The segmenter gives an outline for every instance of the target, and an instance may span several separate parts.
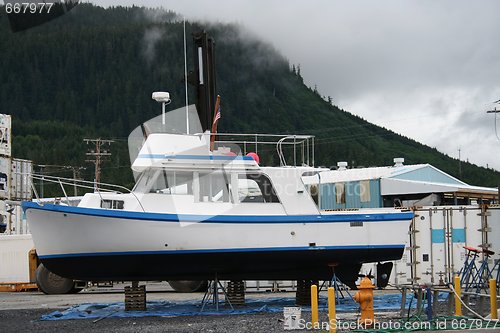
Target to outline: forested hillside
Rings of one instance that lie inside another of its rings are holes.
[[[83,3],[61,18],[24,32],[12,33],[5,16],[0,18],[0,113],[11,114],[13,118],[13,153],[15,157],[31,159],[37,164],[67,166],[87,166],[81,175],[88,180],[93,179],[93,166],[85,161],[88,147],[82,139],[99,137],[116,140],[111,146],[112,157],[103,167],[103,182],[117,182],[130,186],[132,182],[126,144],[126,138],[131,130],[147,119],[159,114],[159,105],[151,99],[151,92],[161,90],[170,91],[173,100],[171,109],[184,104],[183,73],[184,69],[182,23],[178,21],[174,13],[150,10],[136,7],[106,9]],[[459,178],[458,161],[440,153],[434,149],[369,123],[333,105],[304,85],[298,65],[291,64],[270,45],[256,39],[239,26],[218,24],[210,25],[187,22],[187,34],[204,28],[215,38],[218,92],[222,98],[222,117],[218,125],[221,132],[242,132],[314,134],[317,138],[316,165],[333,166],[338,161],[348,161],[351,166],[391,165],[393,157],[404,157],[407,164],[429,163]],[[496,186],[500,183],[500,173],[462,161],[462,180],[475,185]],[[70,176],[72,170],[59,167],[45,167],[43,171]],[[190,38],[188,42],[189,68],[192,52]]]

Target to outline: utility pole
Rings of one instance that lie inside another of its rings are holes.
[[[500,138],[498,134],[497,127],[497,116],[496,114],[500,113],[500,110],[497,110],[496,106],[493,110],[490,110],[486,112],[489,113],[495,114],[495,133],[497,137],[497,138],[500,142]]]
[[[101,164],[106,157],[112,156],[108,149],[104,149],[103,145],[107,145],[109,146],[115,141],[111,140],[104,140],[100,138],[94,139],[84,139],[88,146],[89,143],[93,144],[94,148],[90,148],[86,154],[88,156],[92,158],[85,161],[90,162],[95,164],[95,181],[97,187],[100,182]]]
[[[459,146],[458,150],[459,168],[459,175],[460,179],[462,178],[462,174],[461,161],[461,149]]]
[[[41,183],[40,181],[41,187],[41,194],[40,192],[41,198],[44,198],[44,182],[43,184],[44,179],[43,174],[44,176],[44,168],[47,166],[43,165],[38,166],[40,167]]]
[[[493,110],[486,111],[488,112],[486,113],[491,113],[495,114],[495,133],[498,140],[500,141],[500,138],[498,134],[497,127],[497,114],[500,113],[500,110],[497,110],[496,106]],[[500,184],[498,187],[498,199],[497,203],[500,203]],[[500,100],[499,100],[493,103],[500,104]]]
[[[68,166],[65,168],[71,169],[73,173],[74,192],[74,197],[78,196],[77,184],[77,180],[79,180],[81,179],[80,172],[81,170],[85,170],[87,168],[83,167]]]

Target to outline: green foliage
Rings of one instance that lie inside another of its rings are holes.
[[[0,21],[0,49],[3,55],[0,70],[0,112],[13,115],[13,152],[15,157],[31,159],[38,164],[87,166],[81,175],[86,179],[93,180],[93,165],[85,162],[88,147],[82,140],[87,137],[115,138],[116,142],[111,145],[112,158],[103,165],[103,181],[120,183],[129,186],[133,183],[126,143],[127,134],[142,122],[159,114],[158,104],[151,100],[151,91],[168,90],[173,98],[172,109],[182,106],[184,102],[183,74],[184,70],[182,24],[173,13],[136,7],[116,7],[105,9],[88,4],[81,4],[64,16],[42,26],[19,33],[11,33],[5,19]],[[407,164],[429,163],[458,178],[458,161],[429,147],[369,123],[358,117],[334,106],[330,97],[326,102],[315,89],[304,86],[300,65],[290,65],[287,60],[269,45],[258,40],[236,25],[202,25],[187,21],[188,47],[188,67],[192,68],[190,34],[201,29],[209,31],[216,41],[216,52],[218,93],[222,96],[222,117],[218,125],[221,132],[276,133],[315,134],[317,144],[316,165],[333,166],[338,161],[348,161],[351,166],[391,165],[393,157],[404,157]],[[463,162],[461,179],[472,184],[496,187],[500,181],[500,172]],[[195,101],[192,90],[189,99]]]

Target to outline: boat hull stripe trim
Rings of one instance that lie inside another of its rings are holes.
[[[140,154],[137,158],[154,159],[168,159],[191,160],[204,160],[225,161],[238,160],[251,161],[254,159],[250,156],[239,156],[209,155],[176,155],[154,154]]]
[[[133,255],[162,255],[169,254],[173,255],[188,254],[215,253],[261,252],[278,251],[320,251],[343,250],[359,250],[392,249],[405,249],[404,243],[399,245],[367,245],[337,246],[326,246],[304,247],[285,247],[263,248],[242,248],[220,249],[208,249],[186,250],[153,251],[140,251],[118,252],[107,252],[85,253],[64,254],[44,255],[39,256],[40,259],[50,259],[74,257],[114,256]]]
[[[242,223],[266,224],[277,223],[328,223],[351,222],[387,222],[385,221],[404,222],[410,220],[414,217],[413,212],[389,213],[364,214],[300,215],[287,216],[271,215],[250,216],[246,215],[197,215],[183,214],[149,213],[107,209],[87,208],[48,204],[42,206],[34,202],[22,202],[23,210],[34,209],[45,211],[101,217],[142,220],[158,222],[180,222],[221,223],[235,224]]]

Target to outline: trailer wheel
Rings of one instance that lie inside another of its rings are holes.
[[[186,293],[193,292],[202,292],[207,290],[208,285],[208,281],[204,280],[193,280],[195,281],[187,280],[182,280],[178,281],[168,281],[168,282],[173,289],[178,292],[182,292]]]
[[[39,289],[44,293],[49,295],[54,294],[65,294],[73,292],[75,285],[74,280],[62,277],[50,271],[41,263],[36,270],[36,283]]]

